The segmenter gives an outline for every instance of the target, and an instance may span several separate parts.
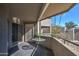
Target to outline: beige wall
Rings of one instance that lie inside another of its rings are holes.
[[[56,56],[75,56],[75,54],[71,52],[68,48],[64,46],[56,40],[54,39],[52,39],[52,47],[51,45],[52,49],[52,50]]]
[[[41,26],[51,26],[51,19],[49,18],[41,21]]]
[[[55,56],[75,56],[75,54],[71,52],[68,48],[64,46],[56,40],[52,38],[46,37],[44,37],[45,41],[40,42],[40,44],[52,50]]]
[[[32,39],[33,37],[33,28],[34,24],[25,24],[25,41],[28,41]]]
[[[41,32],[42,34],[45,33],[50,33],[51,35],[51,18],[47,18],[47,19],[41,21],[41,26],[40,24],[41,28]]]

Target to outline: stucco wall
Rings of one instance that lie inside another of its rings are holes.
[[[43,37],[39,40],[43,40],[41,41],[40,42],[41,45],[46,47],[50,49],[51,49],[51,43],[52,45],[51,38],[47,37]]]
[[[12,22],[10,21],[8,21],[8,48],[11,48],[12,46]]]
[[[0,5],[0,55],[7,55],[8,53],[8,22],[7,21],[8,19],[7,14],[8,16],[6,8],[4,6]]]
[[[68,48],[64,46],[55,39],[54,39],[50,37],[42,37],[47,40],[40,42],[41,45],[46,47],[50,49],[51,49],[55,56],[75,56],[75,54],[71,52]]]
[[[51,19],[49,18],[41,21],[41,26],[51,26]]]
[[[8,27],[6,26],[8,26],[6,18],[1,16],[0,19],[0,55],[3,54],[3,55],[7,55],[8,49],[7,51],[8,47]]]
[[[33,28],[34,24],[25,24],[25,41],[28,41],[32,39],[33,37]]]
[[[12,47],[12,19],[10,15],[9,10],[10,9],[6,8],[8,7],[0,4],[0,55],[4,56],[2,55],[8,55],[8,49]],[[18,32],[19,35],[20,33],[20,35],[17,36],[20,38],[21,34],[21,32]]]
[[[51,45],[52,49],[52,50],[56,56],[75,56],[75,54],[70,51],[66,46],[64,46],[56,40],[54,39],[52,39],[52,47]]]

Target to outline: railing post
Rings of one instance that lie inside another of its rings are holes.
[[[73,28],[73,40],[75,40],[75,28]]]

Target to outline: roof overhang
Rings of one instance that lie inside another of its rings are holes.
[[[37,20],[39,16],[40,11],[42,6],[42,3],[23,3],[25,4],[21,3],[17,3],[13,4],[8,4],[9,9],[11,18],[13,17],[17,17],[18,18],[25,23],[30,23],[28,24],[32,23],[35,23]]]
[[[53,16],[64,13],[70,10],[75,4],[73,3],[52,3],[50,4],[46,4],[42,11],[41,16],[40,14],[39,20],[42,20],[50,17]]]
[[[9,4],[1,4],[2,7],[2,5],[6,6],[7,9],[9,13],[9,16],[10,18],[15,17],[19,18],[19,19],[25,23],[31,24],[29,23],[35,23],[39,20],[42,20],[50,17],[53,16],[63,13],[67,12],[68,10],[72,8],[75,4],[73,3],[11,3]],[[1,7],[0,7],[1,9],[3,8]]]

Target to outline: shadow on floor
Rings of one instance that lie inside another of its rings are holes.
[[[34,49],[33,53],[34,51],[36,52],[33,54],[34,53],[30,54],[33,56],[54,56],[54,54],[52,50],[45,47],[39,44],[37,50],[36,51]],[[37,45],[37,41],[29,41],[28,43],[33,46],[36,47]]]
[[[51,49],[49,49],[41,45],[38,45],[38,47],[36,51],[33,56],[54,56],[54,54]]]
[[[33,46],[38,49],[36,50],[36,51],[34,49],[33,52],[35,51],[35,52],[33,55],[31,54],[33,56],[54,56],[54,54],[51,49],[49,49],[41,45],[38,45],[38,48],[37,47],[37,42],[33,42],[29,41],[28,43],[30,44],[29,46],[24,45],[24,47],[22,47],[28,51],[27,48],[28,47],[31,45],[32,45]],[[14,47],[10,49],[9,48],[8,54],[9,52],[9,56],[19,50],[18,46],[16,46]],[[28,48],[30,49],[33,48],[33,47]],[[21,52],[21,51],[20,50],[20,52]],[[26,54],[27,54],[27,53],[26,52]]]
[[[19,50],[18,46],[15,46],[11,48],[8,50],[8,56],[9,56],[15,52]]]
[[[37,45],[37,41],[30,41],[26,42],[33,46],[36,47]]]

